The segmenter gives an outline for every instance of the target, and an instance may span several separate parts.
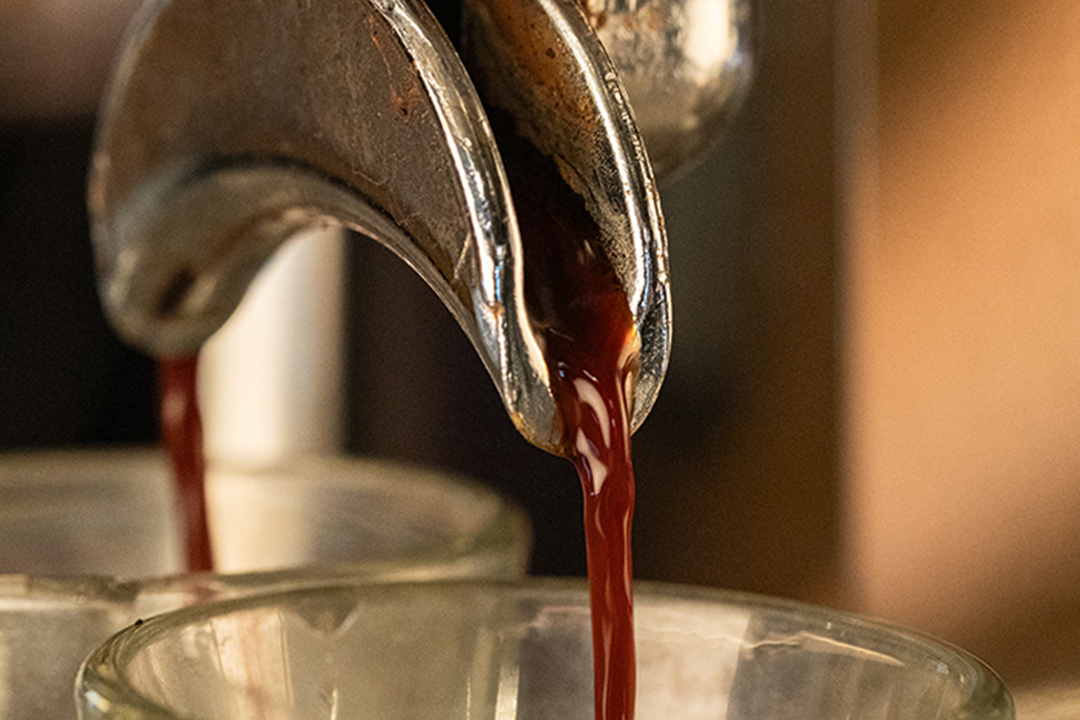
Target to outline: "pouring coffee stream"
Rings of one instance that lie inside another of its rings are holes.
[[[317,225],[342,225],[383,243],[411,265],[438,294],[473,343],[492,378],[511,419],[527,441],[576,460],[593,520],[587,536],[594,616],[604,618],[597,637],[596,676],[598,718],[628,718],[633,716],[633,635],[630,598],[629,520],[634,498],[628,439],[652,408],[666,369],[671,342],[666,241],[653,174],[615,67],[583,13],[568,0],[465,0],[463,12],[465,66],[425,6],[417,0],[234,0],[153,0],[142,7],[129,29],[102,111],[89,191],[101,292],[107,314],[121,336],[159,358],[192,357],[232,313],[261,266],[289,237]],[[727,113],[739,94],[726,92]]]

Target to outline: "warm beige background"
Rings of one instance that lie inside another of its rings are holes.
[[[846,348],[848,415],[847,535],[850,587],[856,607],[933,631],[981,654],[1013,681],[1056,674],[1080,676],[1080,4],[1069,0],[892,0],[880,3],[876,102],[861,117],[877,134],[852,136],[866,143],[854,167],[863,181],[851,189]]]

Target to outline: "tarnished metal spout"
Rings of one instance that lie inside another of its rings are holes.
[[[286,239],[315,225],[344,225],[381,242],[407,261],[439,295],[475,345],[518,429],[534,444],[553,450],[560,440],[547,373],[523,300],[523,260],[515,212],[498,151],[479,98],[457,54],[425,6],[413,0],[153,0],[142,7],[130,27],[103,106],[90,181],[89,197],[101,292],[109,319],[124,338],[156,356],[194,353],[233,312],[260,267]],[[567,2],[545,2],[536,17],[556,46],[554,76],[566,79],[567,107],[538,107],[530,101],[501,106],[538,127],[538,147],[555,154],[602,228],[603,243],[627,292],[644,346],[633,417],[636,428],[651,408],[668,362],[670,320],[665,237],[649,166],[615,73],[583,17]],[[596,119],[589,132],[565,135],[582,118]],[[483,38],[483,11],[473,26]]]

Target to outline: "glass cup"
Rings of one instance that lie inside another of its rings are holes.
[[[156,451],[115,450],[0,454],[0,662],[0,719],[74,717],[72,686],[80,663],[95,646],[134,620],[202,601],[217,600],[343,578],[378,581],[473,577],[510,578],[524,575],[531,537],[524,513],[493,492],[463,478],[406,465],[363,459],[308,457],[261,469],[209,469],[206,494],[219,573],[180,575],[181,547],[164,456]]]
[[[218,573],[250,573],[319,565],[329,572],[394,574],[395,578],[437,576],[515,576],[523,574],[530,543],[528,524],[520,510],[492,491],[461,477],[400,463],[360,458],[309,456],[261,467],[215,465],[207,469],[207,505]],[[0,572],[39,575],[103,575],[126,579],[181,573],[181,541],[174,516],[172,491],[165,456],[157,450],[35,451],[0,455]]]
[[[81,673],[77,693],[81,720],[170,720],[193,717],[208,720],[332,718],[378,718],[382,720],[446,720],[483,718],[545,720],[589,719],[593,714],[590,619],[587,587],[583,581],[529,579],[515,583],[473,582],[384,585],[342,584],[205,604],[165,614],[120,632],[90,656]],[[846,720],[851,718],[1009,720],[1014,717],[1011,698],[994,673],[969,654],[913,633],[825,609],[742,594],[677,586],[637,585],[638,720],[783,720]]]

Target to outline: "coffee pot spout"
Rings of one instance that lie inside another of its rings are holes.
[[[651,170],[616,74],[584,18],[567,2],[540,2],[545,59],[555,64],[541,69],[484,7],[470,4],[470,46],[480,48],[479,61],[500,53],[512,83],[476,84],[429,10],[416,0],[151,0],[140,9],[127,32],[102,109],[89,183],[89,201],[101,297],[111,323],[124,339],[157,357],[193,354],[230,317],[263,264],[289,238],[313,227],[336,225],[352,229],[387,246],[416,270],[441,298],[476,347],[515,425],[530,442],[553,451],[560,441],[548,371],[524,301],[524,263],[514,203],[482,99],[529,126],[532,141],[555,160],[597,219],[604,246],[626,294],[643,344],[634,403],[635,428],[649,412],[665,372],[670,344],[670,311],[665,234]],[[539,96],[513,90],[555,78],[568,96],[558,107],[537,106]]]

